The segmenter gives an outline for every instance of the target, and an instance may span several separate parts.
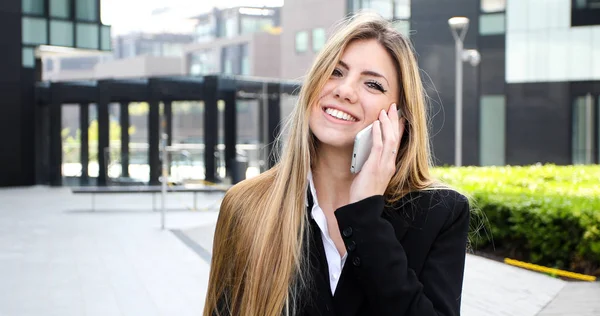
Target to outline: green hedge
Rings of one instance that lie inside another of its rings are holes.
[[[475,251],[490,252],[499,256],[509,256],[513,258],[553,267],[600,276],[600,165],[574,166],[537,165],[530,166],[435,168],[434,173],[439,179],[452,186],[469,197],[474,208],[471,239]]]

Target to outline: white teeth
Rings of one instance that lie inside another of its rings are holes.
[[[347,113],[334,109],[326,108],[325,112],[332,116],[337,118],[340,119],[348,121],[355,121],[357,120]]]

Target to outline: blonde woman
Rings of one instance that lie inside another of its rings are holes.
[[[223,200],[216,228],[210,277],[204,315],[274,316],[279,315],[459,315],[469,219],[469,205],[465,197],[437,183],[430,174],[430,154],[424,93],[417,64],[409,41],[379,16],[364,13],[347,20],[331,37],[309,71],[299,96],[299,100],[288,124],[288,137],[277,166],[259,176],[242,182],[230,189]],[[373,146],[369,158],[358,175],[349,172],[355,134],[372,123]],[[398,117],[397,108],[402,110],[402,118]]]

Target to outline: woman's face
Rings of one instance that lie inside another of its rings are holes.
[[[350,43],[344,51],[338,64],[320,93],[317,103],[312,107],[309,122],[310,129],[321,143],[337,147],[352,147],[355,135],[361,130],[378,119],[381,110],[388,111],[391,104],[398,102],[399,89],[397,75],[392,58],[379,42],[374,40],[357,40]]]

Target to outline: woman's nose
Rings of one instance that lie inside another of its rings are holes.
[[[350,103],[355,103],[357,100],[357,94],[356,90],[355,85],[354,83],[347,79],[339,82],[339,83],[334,91],[335,97],[341,99],[342,99]]]

